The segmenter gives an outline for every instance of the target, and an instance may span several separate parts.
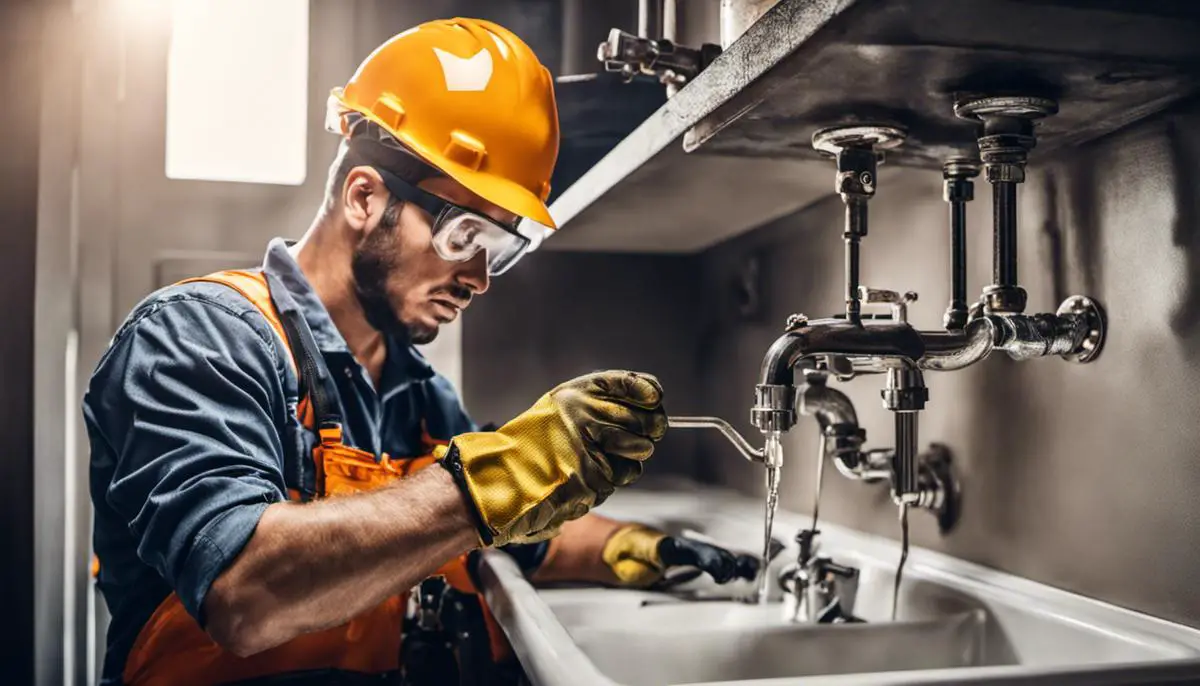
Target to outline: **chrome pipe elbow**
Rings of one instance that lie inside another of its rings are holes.
[[[920,332],[925,346],[925,354],[918,362],[918,366],[923,369],[938,371],[948,371],[962,369],[987,358],[998,343],[999,336],[996,326],[991,317],[980,317],[970,321],[963,330],[950,332]]]

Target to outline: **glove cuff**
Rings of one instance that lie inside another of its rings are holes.
[[[437,463],[447,470],[461,493],[472,521],[475,525],[481,544],[485,547],[491,547],[495,540],[495,534],[487,525],[471,492],[457,447],[452,442],[448,449],[440,450],[435,450],[435,455],[438,459]]]

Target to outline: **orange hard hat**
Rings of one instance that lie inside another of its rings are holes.
[[[349,136],[354,121],[364,118],[378,125],[412,152],[481,197],[506,210],[551,228],[556,228],[545,204],[559,147],[559,130],[552,76],[526,44],[510,31],[490,21],[456,18],[425,23],[392,37],[364,60],[345,87],[332,90],[326,124],[331,131]]]

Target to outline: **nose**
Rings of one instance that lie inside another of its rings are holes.
[[[470,289],[476,294],[481,294],[486,292],[490,284],[486,251],[480,249],[472,258],[466,261],[457,276],[458,283]]]

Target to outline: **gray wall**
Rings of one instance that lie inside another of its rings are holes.
[[[539,396],[565,380],[601,369],[632,369],[654,373],[666,388],[665,406],[674,414],[694,414],[703,407],[694,370],[694,325],[704,308],[695,296],[701,285],[692,258],[675,256],[615,255],[539,251],[529,256],[502,277],[472,305],[463,320],[463,394],[468,410],[477,422],[502,424],[530,406]],[[679,431],[662,443],[655,460],[655,471],[692,475],[695,469],[695,435]]]
[[[1001,356],[960,372],[927,375],[932,400],[921,418],[921,440],[950,444],[966,485],[961,528],[942,539],[929,515],[913,514],[913,540],[918,544],[1084,594],[1200,626],[1200,421],[1200,214],[1197,175],[1200,170],[1200,107],[1187,110],[1159,117],[1053,160],[1039,160],[1020,197],[1020,282],[1029,292],[1029,311],[1052,311],[1067,294],[1080,293],[1099,298],[1108,310],[1112,330],[1103,356],[1094,364],[1078,367],[1053,358],[1017,364]],[[832,198],[717,247],[702,256],[709,302],[726,297],[729,277],[744,256],[759,250],[766,258],[766,324],[738,323],[724,314],[711,315],[698,362],[703,410],[727,417],[744,431],[759,360],[791,311],[826,317],[842,309],[841,201]],[[871,231],[863,246],[863,284],[921,293],[909,317],[920,328],[938,328],[949,297],[947,213],[936,173],[891,171],[871,205]],[[821,516],[872,533],[898,538],[895,510],[882,491],[846,480],[832,472],[826,477]],[[808,419],[786,436],[783,502],[788,509],[811,509],[818,431]],[[970,211],[969,293],[974,297],[990,278],[990,190],[982,182]],[[866,377],[842,386],[855,402],[871,445],[892,445],[891,418],[880,404],[881,379]],[[707,477],[753,494],[760,493],[759,477],[718,441],[704,440],[701,454]]]

